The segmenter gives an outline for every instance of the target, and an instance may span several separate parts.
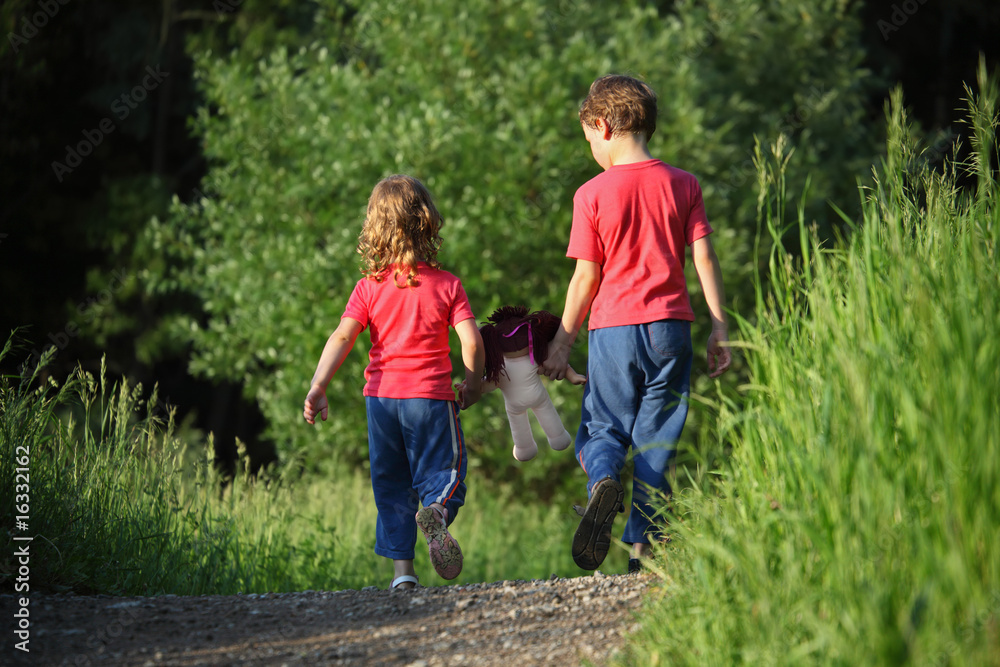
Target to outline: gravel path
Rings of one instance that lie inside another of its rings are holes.
[[[402,665],[432,667],[442,665],[487,666],[608,664],[636,623],[636,615],[645,594],[652,592],[661,581],[651,574],[605,576],[597,571],[593,576],[422,588],[410,591],[360,590],[253,595],[180,597],[176,596],[138,597],[31,595],[29,655],[16,650],[12,626],[0,639],[0,664],[64,665]],[[4,618],[10,619],[16,604],[13,595],[0,595]]]

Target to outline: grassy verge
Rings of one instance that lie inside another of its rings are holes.
[[[997,665],[1000,654],[1000,560],[994,550],[1000,536],[1000,341],[1000,276],[997,252],[1000,235],[1000,191],[996,179],[997,85],[981,71],[979,98],[970,94],[971,160],[941,175],[923,167],[897,95],[890,108],[887,157],[872,191],[864,193],[864,218],[847,242],[830,249],[806,242],[798,259],[776,247],[770,262],[771,287],[758,289],[757,322],[741,322],[740,333],[751,375],[737,412],[726,398],[719,403],[718,446],[732,447],[732,457],[715,481],[693,486],[675,499],[679,535],[660,562],[668,579],[663,598],[648,604],[643,630],[634,638],[624,664],[719,665],[880,664]],[[779,237],[784,158],[780,152],[762,163],[761,219]]]
[[[0,460],[11,462],[21,457],[29,476],[28,511],[21,513],[12,502],[20,491],[14,465],[5,465],[0,477],[1,519],[7,543],[0,566],[0,589],[10,591],[17,585],[16,537],[32,536],[30,590],[126,594],[222,594],[276,591],[357,589],[371,585],[385,587],[391,578],[391,563],[373,554],[375,513],[367,474],[350,470],[334,478],[297,477],[294,462],[284,465],[279,473],[254,479],[243,473],[226,485],[212,466],[212,444],[196,453],[175,438],[171,418],[157,408],[156,396],[144,400],[140,387],[108,386],[105,378],[77,372],[60,387],[49,381],[39,386],[38,377],[5,378],[0,389]],[[583,575],[573,563],[567,547],[578,519],[568,503],[518,503],[509,488],[480,485],[472,472],[468,500],[452,529],[465,551],[466,566],[455,583]],[[425,586],[446,583],[434,573],[422,544],[418,543],[416,567]],[[614,553],[608,565],[624,569],[624,554]],[[27,515],[26,526],[16,524],[18,515]]]

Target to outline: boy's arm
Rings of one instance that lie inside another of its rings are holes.
[[[303,416],[308,423],[314,424],[317,414],[326,422],[328,414],[328,402],[326,396],[326,389],[330,381],[345,359],[363,328],[362,324],[352,318],[344,317],[337,328],[330,336],[325,346],[312,380],[310,389],[305,400]]]
[[[570,349],[576,338],[600,285],[601,269],[599,263],[578,259],[574,273],[569,285],[560,327],[552,341],[549,343],[547,359],[540,367],[540,372],[554,380],[563,380],[567,375],[567,371]]]
[[[458,399],[461,408],[466,409],[478,401],[481,397],[485,359],[485,352],[483,340],[474,318],[469,318],[456,324],[455,329],[461,343],[463,360],[465,367],[465,381],[459,384]]]
[[[716,378],[728,370],[731,364],[731,350],[728,345],[728,327],[725,314],[725,293],[720,265],[710,238],[706,235],[691,244],[694,266],[702,288],[712,321],[712,328],[707,347],[707,361],[711,378]]]

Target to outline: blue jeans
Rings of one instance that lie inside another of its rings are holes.
[[[394,559],[414,559],[417,533],[415,515],[421,503],[424,507],[436,502],[447,508],[449,523],[453,521],[464,501],[466,490],[467,455],[459,417],[459,406],[453,401],[415,398],[405,399],[366,397],[372,487],[377,510],[375,554]]]
[[[687,416],[690,378],[693,356],[689,321],[662,320],[646,324],[602,328],[589,331],[588,378],[584,392],[581,424],[576,440],[576,456],[588,477],[588,497],[595,482],[609,476],[618,481],[631,448],[634,458],[634,474],[632,503],[622,541],[628,543],[647,543],[660,537],[661,529],[650,520],[655,511],[648,501],[658,493],[671,493],[666,474]]]

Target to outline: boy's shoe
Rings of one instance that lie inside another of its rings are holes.
[[[628,562],[628,574],[635,574],[643,572],[643,567],[642,560],[638,558],[630,558]]]
[[[572,552],[574,560],[581,569],[596,570],[604,560],[610,547],[611,537],[611,528],[616,514],[624,510],[623,502],[624,492],[621,483],[608,476],[594,485],[591,496],[573,539]]]
[[[457,542],[448,532],[446,519],[448,510],[440,510],[435,507],[424,507],[416,513],[416,522],[425,536],[428,545],[431,562],[436,572],[444,579],[451,580],[458,576],[462,570],[463,558],[461,550]]]

